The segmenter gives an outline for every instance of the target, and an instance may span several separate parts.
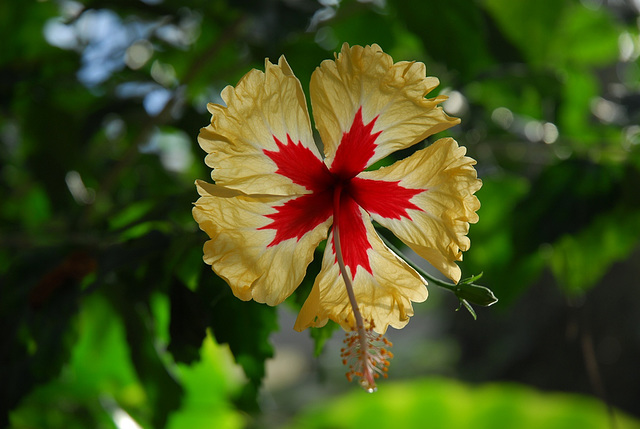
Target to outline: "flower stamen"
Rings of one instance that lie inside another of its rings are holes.
[[[373,331],[374,326],[373,321],[367,320],[368,325],[365,331],[364,341],[357,330],[355,331],[347,332],[346,337],[343,341],[345,345],[341,350],[341,356],[343,363],[348,369],[346,376],[349,381],[352,381],[354,377],[360,378],[360,385],[367,391],[371,393],[377,390],[375,380],[381,377],[387,378],[388,374],[389,361],[394,355],[388,350],[393,344],[382,336]],[[367,347],[362,348],[363,342]]]
[[[341,349],[341,357],[344,365],[348,366],[347,378],[350,382],[355,377],[360,378],[360,384],[367,392],[372,393],[378,390],[375,381],[381,375],[386,379],[390,359],[394,356],[388,349],[393,344],[381,335],[374,332],[374,320],[367,320],[367,327],[358,306],[352,283],[345,266],[340,240],[339,221],[338,223],[340,201],[342,189],[342,185],[338,184],[334,190],[333,201],[334,214],[333,233],[336,256],[340,271],[344,281],[355,321],[355,329],[347,333],[347,336],[344,341],[345,347]]]

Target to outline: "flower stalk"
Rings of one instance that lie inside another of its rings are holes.
[[[489,288],[473,283],[482,277],[483,273],[460,280],[458,283],[450,283],[432,276],[414,263],[408,258],[384,236],[380,236],[387,247],[400,257],[410,266],[414,269],[430,282],[438,286],[453,292],[459,300],[460,304],[459,309],[464,306],[475,320],[478,318],[470,303],[483,306],[490,306],[497,302],[498,298],[494,294]]]

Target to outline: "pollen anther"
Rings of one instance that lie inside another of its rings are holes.
[[[341,349],[341,357],[348,370],[345,377],[351,382],[354,377],[360,379],[360,383],[364,389],[370,392],[375,392],[377,388],[374,380],[382,377],[387,379],[387,372],[390,364],[389,360],[394,356],[385,347],[391,347],[392,343],[382,336],[373,331],[374,325],[372,320],[365,321],[367,325],[364,331],[365,338],[360,338],[360,334],[361,330],[355,329],[347,333],[344,342],[348,347]],[[362,344],[367,344],[363,348]]]

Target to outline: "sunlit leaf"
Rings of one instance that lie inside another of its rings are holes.
[[[640,212],[634,211],[619,210],[612,213],[600,216],[587,228],[575,235],[564,235],[553,245],[551,253],[551,267],[560,284],[569,294],[580,294],[592,288],[610,268],[614,262],[623,260],[640,243]]]
[[[244,427],[243,419],[239,413],[233,410],[227,398],[240,388],[239,369],[234,370],[232,359],[227,349],[217,345],[209,333],[203,341],[200,351],[199,361],[191,365],[178,364],[178,374],[185,393],[180,410],[173,413],[169,419],[167,428],[215,428],[228,429]]]
[[[518,226],[514,235],[518,252],[529,252],[537,249],[541,243],[551,243],[563,234],[577,232],[588,224],[600,213],[610,210],[613,204],[618,200],[624,171],[618,165],[600,165],[585,159],[570,159],[547,167],[534,182],[527,195],[518,204],[515,209],[522,214],[517,218]]]
[[[483,3],[488,11],[495,17],[501,28],[534,65],[539,65],[545,60],[550,46],[556,42],[557,25],[562,18],[567,1],[561,0],[544,0],[533,2],[529,2],[502,0],[489,0]]]
[[[556,27],[557,33],[549,32],[555,36],[552,43],[548,46],[550,59],[564,63],[575,65],[601,65],[613,62],[617,59],[619,52],[618,42],[620,30],[614,22],[613,16],[606,9],[594,10],[577,3],[572,3],[560,18],[560,24]],[[556,14],[556,9],[548,8]]]
[[[483,272],[483,282],[487,284],[500,299],[499,305],[504,305],[510,302],[527,287],[543,267],[543,262],[537,254],[530,254],[515,251],[514,235],[521,230],[521,214],[515,211],[518,201],[528,193],[529,185],[525,179],[512,175],[502,175],[483,180],[483,187],[476,193],[482,204],[478,212],[481,221],[469,228],[473,251],[466,252],[463,263],[466,272]]]
[[[346,429],[351,428],[428,427],[436,429],[460,429],[475,428],[510,429],[516,427],[522,429],[550,428],[555,429],[600,429],[610,427],[611,419],[604,404],[584,396],[555,393],[542,393],[526,387],[513,384],[492,384],[476,387],[443,379],[431,379],[387,384],[374,395],[366,395],[361,392],[352,392],[321,404],[314,404],[298,416],[288,428],[322,429],[337,428]],[[620,429],[640,429],[640,422],[616,411],[616,426]]]
[[[39,427],[95,427],[109,423],[113,417],[102,407],[101,398],[107,397],[140,418],[148,417],[150,410],[146,401],[146,394],[139,382],[130,359],[123,324],[104,299],[98,296],[85,299],[78,321],[79,338],[72,351],[70,360],[56,380],[35,390],[10,417],[14,428]],[[75,409],[76,413],[69,413],[64,410]]]
[[[152,210],[156,203],[151,200],[142,200],[144,201],[139,201],[127,206],[120,212],[109,218],[109,224],[111,228],[115,230],[122,229],[134,223],[138,222],[148,213]]]
[[[341,327],[333,321],[329,321],[324,327],[318,328],[310,328],[310,335],[314,342],[314,353],[317,357],[321,354],[327,341],[334,336],[334,331]]]
[[[470,2],[463,0],[445,2],[397,2],[393,4],[403,22],[412,32],[420,37],[429,56],[438,61],[445,63],[461,76],[464,81],[471,80],[478,72],[491,66],[494,61],[488,41],[490,37],[483,15],[482,11],[476,2]],[[502,53],[511,53],[511,47],[502,45],[503,40],[497,34],[493,44],[503,47]],[[447,42],[442,43],[441,36]]]
[[[228,344],[228,345],[236,361],[243,369],[248,379],[248,383],[244,387],[237,401],[242,408],[253,411],[257,410],[257,393],[265,374],[265,360],[273,356],[273,347],[269,340],[271,334],[278,329],[277,316],[275,308],[252,301],[246,302],[240,300],[231,294],[230,290],[225,284],[223,291],[211,308],[211,328],[218,344]]]

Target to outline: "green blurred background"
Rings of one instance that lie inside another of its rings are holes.
[[[284,0],[158,0],[32,1],[2,0],[0,8],[0,427],[25,428],[358,428],[362,427],[489,428],[640,428],[640,245],[640,3],[636,0],[428,0],[424,1]],[[470,228],[471,246],[462,265],[466,275],[484,272],[481,283],[490,287],[501,301],[489,308],[477,308],[478,320],[457,309],[456,297],[434,286],[407,328],[387,334],[395,344],[389,380],[381,381],[379,392],[370,396],[344,379],[338,351],[342,336],[333,326],[300,334],[292,331],[294,317],[319,268],[319,253],[298,293],[277,309],[237,300],[201,260],[205,237],[191,217],[195,179],[209,177],[195,136],[210,119],[205,103],[220,101],[220,89],[284,53],[306,90],[313,69],[343,44],[378,44],[396,60],[419,60],[442,82],[436,92],[449,94],[445,109],[463,122],[448,133],[468,148],[482,178],[480,222]]]

